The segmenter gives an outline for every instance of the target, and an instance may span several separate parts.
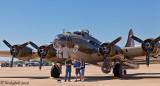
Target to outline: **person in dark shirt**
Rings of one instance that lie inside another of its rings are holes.
[[[65,81],[66,83],[67,79],[70,83],[71,77],[71,73],[72,69],[71,71],[72,61],[70,57],[68,57],[68,58],[65,62],[66,68]]]

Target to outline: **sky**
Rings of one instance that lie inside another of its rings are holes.
[[[152,37],[154,38],[160,36],[160,0],[0,0],[0,50],[10,50],[3,44],[2,40],[4,39],[8,40],[12,44],[19,44],[23,43],[27,41],[32,41],[39,45],[48,44],[53,41],[54,37],[58,34],[62,32],[63,30],[68,31],[75,31],[83,29],[88,29],[92,35],[92,36],[98,38],[102,42],[111,41],[120,36],[123,38],[117,45],[123,47],[127,40],[128,31],[132,28],[135,35],[143,39]]]

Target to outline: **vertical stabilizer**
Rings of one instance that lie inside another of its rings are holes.
[[[128,35],[127,43],[126,43],[125,47],[134,47],[135,43],[134,45],[134,40],[131,38],[133,34],[133,30],[131,29],[130,28]]]

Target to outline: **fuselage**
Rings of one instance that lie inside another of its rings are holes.
[[[59,59],[71,57],[72,59],[76,59],[83,58],[86,62],[91,63],[96,63],[102,61],[103,61],[103,56],[99,54],[99,50],[98,50],[101,44],[101,42],[97,39],[93,37],[88,33],[90,32],[84,31],[78,31],[71,33],[72,32],[67,32],[60,34],[57,35],[53,42],[54,49],[55,47],[56,49],[58,53],[57,52],[57,57],[55,57]],[[115,47],[112,47],[112,49],[116,49],[120,50],[121,49],[117,46],[113,46]],[[114,55],[115,52],[110,52],[113,53],[109,55]]]

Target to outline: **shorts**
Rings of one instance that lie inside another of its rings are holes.
[[[80,72],[81,76],[84,76],[85,69],[81,69]]]
[[[77,68],[75,70],[76,75],[80,74],[80,70],[81,69]]]

